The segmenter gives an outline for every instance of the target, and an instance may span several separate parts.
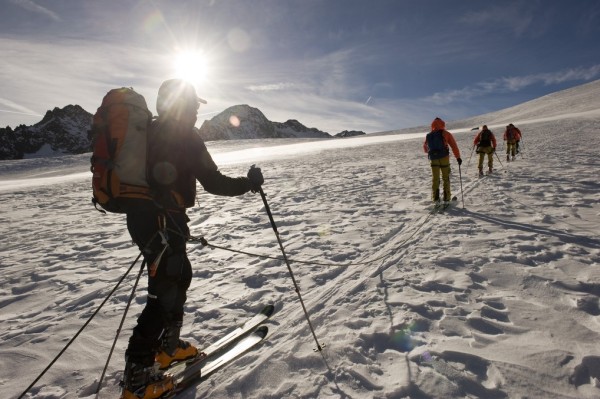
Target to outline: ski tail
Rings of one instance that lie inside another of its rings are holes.
[[[201,383],[207,379],[213,374],[256,347],[265,339],[268,333],[268,326],[261,325],[256,328],[232,345],[218,355],[203,363],[199,363],[184,369],[173,376],[175,381],[175,389],[169,397],[170,398],[176,395],[192,385]]]

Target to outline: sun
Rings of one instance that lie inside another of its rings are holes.
[[[208,72],[208,65],[207,58],[204,52],[200,50],[186,50],[184,51],[180,51],[176,53],[173,63],[174,70],[176,77],[180,78],[195,84],[201,83],[206,80]]]

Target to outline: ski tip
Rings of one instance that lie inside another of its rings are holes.
[[[267,305],[262,309],[260,313],[268,317],[270,317],[274,312],[275,308],[273,304],[268,304],[270,305]]]
[[[257,335],[262,339],[266,337],[268,333],[268,327],[263,325],[254,330],[253,334],[256,335]]]

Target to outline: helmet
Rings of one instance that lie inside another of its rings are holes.
[[[488,129],[487,125],[483,125],[482,128],[482,130],[484,130]]]
[[[171,79],[163,82],[160,87],[158,92],[156,108],[159,116],[163,116],[168,115],[178,119],[183,115],[191,115],[195,116],[199,107],[199,103],[208,103],[197,96],[195,88],[190,83],[180,79]]]
[[[445,122],[441,119],[438,117],[437,117],[432,121],[431,126],[432,131],[445,129]]]

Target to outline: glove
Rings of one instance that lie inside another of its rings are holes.
[[[492,149],[491,153],[493,154],[496,150],[497,149],[493,148]]]
[[[459,156],[459,158],[457,158],[458,165],[460,166],[462,164],[462,160]]]
[[[263,183],[264,183],[264,178],[263,176],[260,168],[255,167],[255,165],[252,165],[247,175],[250,184],[251,190],[254,193],[259,192]]]

